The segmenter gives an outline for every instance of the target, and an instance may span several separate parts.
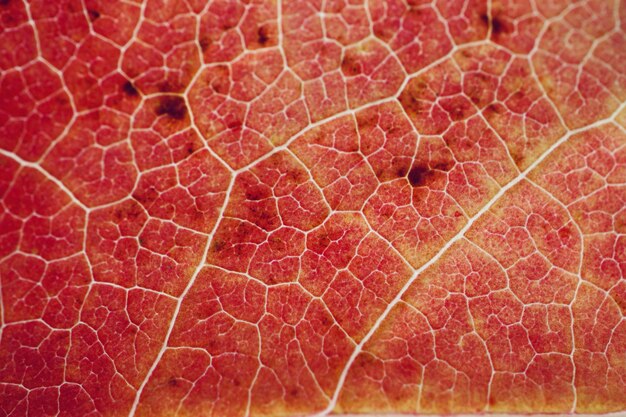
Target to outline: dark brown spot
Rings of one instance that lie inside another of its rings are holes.
[[[10,0],[0,0],[0,6],[8,6],[10,2]]]
[[[362,70],[360,62],[354,57],[347,53],[341,63],[341,69],[343,73],[347,76],[355,76],[361,74]]]
[[[428,166],[422,165],[416,165],[412,167],[407,176],[410,184],[414,187],[423,186],[427,185],[430,180],[439,172],[448,172],[454,165],[454,161],[447,161],[443,162],[440,162],[433,165],[431,170]]]
[[[167,115],[170,119],[180,120],[184,119],[187,113],[187,108],[185,102],[183,98],[178,96],[166,96],[161,99],[156,109],[156,115]]]
[[[168,385],[171,387],[177,387],[178,385],[178,379],[173,377],[168,380]]]
[[[86,12],[88,12],[89,17],[92,22],[96,20],[101,16],[99,12],[98,11],[93,9],[90,9]]]
[[[258,44],[263,46],[264,45],[270,40],[268,30],[265,26],[260,26],[257,32],[257,38]]]
[[[501,33],[503,29],[503,27],[502,23],[499,19],[495,18],[497,19],[493,19],[492,23],[492,31],[494,35],[497,35]]]
[[[299,390],[296,388],[292,388],[294,389],[290,390],[290,395],[293,397],[297,397],[299,394]]]
[[[422,166],[414,166],[409,172],[407,177],[410,184],[414,187],[422,186],[427,182],[428,178],[432,176],[432,172],[426,167]]]
[[[204,54],[211,44],[211,42],[208,37],[203,37],[199,39],[199,44],[201,49]]]
[[[501,35],[507,34],[511,32],[513,27],[509,24],[506,20],[502,19],[497,16],[494,16],[491,21],[492,35],[497,38]]]
[[[134,97],[139,95],[139,93],[131,81],[126,81],[122,86],[122,90],[129,96]]]

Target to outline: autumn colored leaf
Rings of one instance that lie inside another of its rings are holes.
[[[153,417],[237,417],[459,414],[626,414],[626,2],[622,0],[111,0],[0,0],[0,416]]]

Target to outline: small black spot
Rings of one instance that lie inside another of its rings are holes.
[[[187,113],[187,108],[185,102],[183,98],[178,96],[164,96],[161,100],[156,110],[156,115],[166,115],[171,118],[176,120],[180,120],[184,119]]]
[[[89,17],[92,22],[96,20],[101,16],[99,12],[98,11],[93,9],[90,9],[86,12],[88,12]]]
[[[258,40],[259,45],[264,45],[270,40],[267,28],[264,26],[260,26],[257,32]]]
[[[0,6],[8,6],[10,2],[10,0],[0,0]]]
[[[172,387],[176,387],[178,386],[178,382],[177,378],[170,378],[168,381],[168,385]]]
[[[126,81],[122,86],[123,91],[128,95],[132,97],[138,96],[139,94],[138,90],[135,87],[131,81]]]
[[[420,186],[425,184],[426,179],[432,174],[428,168],[421,166],[415,166],[408,172],[408,179],[410,184],[414,187]]]

